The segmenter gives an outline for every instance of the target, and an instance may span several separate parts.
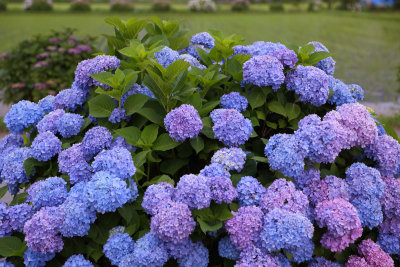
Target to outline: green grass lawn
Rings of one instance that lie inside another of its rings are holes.
[[[359,83],[367,92],[368,101],[394,100],[396,96],[396,90],[399,86],[396,80],[396,66],[400,65],[400,13],[357,13],[333,11],[325,11],[317,13],[295,12],[294,7],[287,6],[288,12],[284,13],[268,13],[268,5],[253,5],[250,12],[244,13],[235,13],[229,12],[229,6],[225,5],[219,6],[219,13],[199,14],[187,12],[184,4],[173,5],[173,11],[164,13],[151,13],[149,4],[137,4],[135,12],[129,13],[113,14],[126,19],[133,16],[144,17],[156,15],[168,19],[181,19],[185,27],[192,33],[204,31],[210,28],[219,29],[229,34],[236,33],[245,37],[247,43],[259,40],[278,42],[287,42],[301,45],[313,40],[317,40],[325,44],[332,52],[337,63],[335,76],[347,83]],[[10,12],[0,14],[0,52],[5,52],[13,47],[21,40],[37,33],[46,33],[53,29],[65,27],[79,28],[78,35],[89,34],[98,36],[103,33],[112,33],[112,28],[103,22],[104,17],[112,15],[108,11],[108,6],[104,4],[92,4],[92,13],[76,14],[67,12],[69,4],[57,4],[53,13],[30,13],[21,11],[21,5],[9,5]],[[299,9],[305,9],[304,5]]]

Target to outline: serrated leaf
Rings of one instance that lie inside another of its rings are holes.
[[[128,97],[125,102],[124,105],[125,112],[127,116],[131,115],[139,111],[144,105],[148,100],[149,98],[148,96],[141,94],[135,94]]]
[[[213,232],[219,230],[223,226],[222,222],[218,222],[215,224],[210,224],[204,221],[198,217],[197,216],[197,220],[203,233],[209,232]]]
[[[286,117],[287,116],[285,108],[279,101],[272,101],[267,104],[268,109],[273,112],[281,115]]]
[[[149,181],[145,182],[142,186],[143,187],[149,186],[153,184],[157,184],[162,182],[166,182],[169,183],[174,186],[175,184],[174,180],[169,176],[167,175],[160,175],[155,177]]]
[[[262,90],[254,90],[251,92],[247,93],[246,97],[251,107],[254,109],[261,106],[265,103],[266,99],[266,98]]]
[[[141,134],[140,130],[137,127],[131,126],[130,127],[122,128],[115,130],[115,133],[119,136],[120,136],[124,137],[127,143],[134,146],[136,145],[139,139]]]
[[[268,163],[268,159],[263,157],[255,156],[250,158],[254,160],[255,160],[255,161],[264,163]]]
[[[145,143],[143,144],[153,144],[156,139],[157,139],[159,126],[155,124],[151,124],[151,125],[146,126],[142,131],[140,139]]]
[[[193,148],[196,152],[197,155],[200,151],[204,149],[204,140],[199,136],[198,136],[195,138],[190,140],[190,143]]]
[[[0,254],[2,257],[21,256],[22,256],[23,253],[26,247],[26,244],[18,238],[13,236],[6,236],[8,237],[4,237],[0,238]]]
[[[171,175],[175,175],[176,172],[180,169],[188,164],[188,159],[170,159],[162,161],[162,162],[160,166],[160,171]]]
[[[203,105],[203,107],[199,111],[199,115],[202,117],[208,115],[208,113],[210,113],[215,107],[219,105],[221,101],[210,101]]]
[[[171,137],[170,137],[168,133],[164,133],[160,135],[154,143],[152,147],[153,150],[162,151],[166,151],[174,148],[179,145],[181,144],[178,142],[173,141]]]
[[[289,120],[295,119],[296,118],[300,115],[301,111],[301,109],[299,105],[292,103],[287,103],[285,107],[286,109],[286,114]]]
[[[4,195],[7,193],[8,187],[7,185],[0,188],[0,199],[4,197]]]
[[[88,102],[89,106],[89,112],[91,116],[98,118],[104,118],[109,117],[114,109],[115,109],[116,105],[113,99],[106,95],[98,95],[92,99]]]

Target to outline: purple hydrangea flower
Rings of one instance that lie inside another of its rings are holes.
[[[326,103],[328,99],[329,91],[329,76],[318,68],[310,66],[306,66],[298,65],[297,68],[291,71],[287,74],[285,82],[288,90],[291,91],[295,91],[300,97],[300,101],[309,103],[315,106],[320,106]]]
[[[85,156],[85,158],[91,158],[97,154],[104,149],[110,147],[110,146],[112,142],[113,138],[111,134],[107,129],[107,128],[100,126],[96,126],[87,131],[82,141],[82,150]]]
[[[318,203],[329,199],[329,190],[327,185],[324,180],[312,180],[312,179],[307,182],[305,188],[304,186],[303,192],[308,198],[312,206],[315,207]]]
[[[383,177],[383,181],[385,182],[385,190],[384,194],[381,198],[380,201],[382,205],[382,208],[386,217],[391,218],[400,218],[400,180],[393,178],[389,178]]]
[[[369,266],[377,266],[375,267],[381,266],[394,267],[394,263],[392,258],[391,258],[389,254],[385,253],[378,244],[374,243],[371,239],[362,240],[358,247],[358,250],[359,254],[363,255],[367,262]]]
[[[170,65],[175,61],[179,59],[179,53],[176,51],[166,46],[163,49],[155,53],[154,52],[154,57],[158,62],[161,65],[165,68],[166,68]]]
[[[84,122],[83,116],[76,114],[70,113],[66,113],[60,117],[57,121],[57,130],[60,134],[61,136],[65,138],[69,138],[78,134]]]
[[[271,56],[265,55],[260,56],[255,56],[250,59],[243,64],[243,83],[252,84],[260,87],[267,86],[271,86],[274,91],[278,90],[285,81],[285,77],[283,71],[283,66],[281,62],[276,58]]]
[[[209,253],[207,248],[200,242],[197,242],[193,244],[189,253],[183,257],[178,259],[178,262],[179,266],[184,267],[198,266],[199,267],[207,267],[209,262]]]
[[[24,225],[26,222],[28,220],[33,216],[34,212],[32,206],[27,204],[28,203],[22,203],[22,204],[11,206],[8,213],[9,215],[9,223],[13,230],[16,231],[23,232]]]
[[[61,109],[56,109],[43,117],[39,122],[37,125],[38,132],[41,133],[48,131],[52,132],[52,133],[56,134],[58,133],[57,124],[58,120],[65,114],[65,111]]]
[[[209,206],[211,201],[211,192],[208,181],[208,178],[203,176],[198,176],[191,174],[182,176],[177,184],[175,193],[174,198],[175,201],[184,203],[188,205],[192,209],[200,209],[205,208]]]
[[[32,203],[34,209],[37,210],[41,209],[43,207],[47,207],[58,206],[64,202],[67,196],[67,192],[66,183],[62,178],[58,177],[51,177],[34,183],[33,183],[27,191],[28,195],[27,197],[27,201]]]
[[[86,93],[80,90],[74,89],[67,89],[60,91],[56,96],[53,104],[53,108],[56,109],[60,108],[64,110],[74,111],[81,107],[86,101],[87,95]]]
[[[233,245],[228,236],[224,236],[218,243],[218,248],[219,256],[225,258],[236,261],[239,259],[240,255],[240,251],[238,251],[234,245]]]
[[[322,70],[329,75],[333,75],[335,70],[335,65],[336,61],[331,57],[329,57],[322,60],[317,63],[316,67]],[[311,42],[307,44],[313,44],[315,48],[314,52],[322,51],[329,52],[329,51],[324,45],[319,42],[315,41]]]
[[[22,100],[12,106],[8,113],[4,116],[4,122],[11,133],[17,134],[21,134],[25,129],[37,123],[42,119],[44,115],[44,111],[39,105],[29,101]]]
[[[285,47],[285,48],[274,50],[268,53],[268,55],[276,58],[280,61],[282,65],[286,67],[293,68],[296,64],[298,60],[297,58],[297,54],[292,50],[288,49]]]
[[[160,182],[162,183],[151,185],[149,186],[145,192],[142,203],[142,206],[148,214],[153,215],[157,213],[159,209],[165,206],[172,198],[174,194],[175,189],[172,185],[166,182]]]
[[[165,125],[166,129],[169,133],[170,137],[177,142],[182,142],[188,138],[190,139],[195,138],[199,134],[203,127],[202,121],[198,112],[192,105],[183,104],[179,107],[172,110],[167,114],[164,120]]]
[[[109,238],[103,248],[103,252],[106,257],[111,261],[111,264],[118,266],[123,257],[129,254],[133,253],[134,247],[134,240],[126,233],[116,233]]]
[[[68,259],[64,264],[62,267],[94,267],[94,265],[88,260],[86,260],[82,254],[77,254],[79,255],[73,255],[70,257]]]
[[[211,50],[214,46],[215,39],[207,32],[200,32],[202,33],[198,33],[192,36],[191,40],[191,44],[194,45],[202,45],[207,48]]]
[[[230,178],[230,173],[226,170],[222,164],[216,163],[211,163],[211,164],[206,166],[200,171],[200,175],[211,178],[214,177],[226,177]]]
[[[235,188],[233,187],[231,179],[228,177],[216,176],[218,177],[213,177],[208,179],[209,186],[211,191],[211,199],[215,201],[216,203],[220,204],[224,202],[225,203],[230,203],[235,199],[237,198],[238,194]]]
[[[53,105],[55,98],[53,95],[49,95],[39,100],[38,104],[42,109],[44,113],[48,113],[54,110],[54,105]]]
[[[198,60],[198,59],[188,54],[183,54],[179,56],[179,59],[183,59],[182,60],[189,63],[190,65],[189,69],[190,71],[191,67],[196,67],[202,70],[206,69],[206,66],[202,65]]]
[[[245,111],[248,105],[248,101],[247,101],[246,97],[240,95],[240,93],[236,92],[230,92],[232,93],[222,95],[220,99],[221,103],[220,104],[223,109],[235,109],[241,112]]]
[[[225,227],[230,236],[230,240],[235,246],[238,250],[243,250],[248,247],[250,247],[256,242],[259,237],[259,234],[262,228],[262,224],[263,213],[261,209],[255,206],[248,206],[239,208],[237,212],[231,212],[235,217],[228,219],[225,223]]]
[[[31,147],[32,157],[38,160],[39,161],[47,161],[51,159],[51,158],[61,152],[61,150],[62,142],[53,133],[46,131],[48,132],[39,133],[41,134],[37,135],[33,142]]]
[[[269,253],[263,248],[259,246],[254,246],[244,249],[240,254],[240,260],[236,263],[235,267],[243,267],[260,266],[277,267],[281,267],[281,265],[278,258]]]
[[[357,209],[362,226],[371,229],[378,226],[378,225],[382,223],[383,219],[383,215],[381,205],[378,198],[374,197],[355,197],[357,198],[352,198],[350,202],[351,202],[356,209]]]
[[[115,108],[112,112],[109,118],[108,119],[110,122],[115,124],[121,122],[121,121],[126,119],[127,118],[126,115],[125,110],[124,108],[120,109],[121,108]]]
[[[255,206],[259,205],[259,203],[263,195],[266,191],[266,190],[257,179],[250,176],[243,176],[239,182],[236,186],[237,191],[238,193],[239,205],[242,206],[250,206],[255,205]]]
[[[188,238],[179,243],[175,244],[171,242],[166,242],[164,243],[169,255],[175,259],[178,259],[183,257],[189,254],[193,247],[193,243],[190,238]]]
[[[368,263],[365,260],[365,259],[355,255],[351,255],[348,260],[346,264],[346,267],[369,267]]]
[[[115,139],[112,143],[110,147],[110,149],[116,148],[118,147],[127,149],[129,151],[135,152],[136,148],[126,142],[125,138],[121,136],[119,136],[115,138]]]
[[[246,160],[246,155],[244,151],[240,148],[237,148],[234,147],[230,148],[222,148],[215,152],[211,160],[212,164],[221,164],[227,171],[231,171],[236,170],[234,171],[240,172],[243,168],[245,164]]]
[[[297,189],[301,190],[305,187],[309,180],[320,180],[320,170],[316,169],[312,168],[314,167],[309,167],[309,168],[301,172],[293,178],[293,182],[295,185]]]
[[[162,240],[166,242],[170,242],[176,244],[180,243],[187,239],[194,229],[196,225],[194,220],[191,216],[191,212],[189,208],[186,204],[170,201],[163,207],[159,209],[157,214],[151,218],[151,232],[158,236]]]
[[[51,253],[43,254],[45,253],[35,252],[29,248],[27,249],[26,249],[23,255],[25,267],[42,267],[46,266],[46,262],[51,260],[55,257],[55,253]]]
[[[62,173],[66,174],[70,173],[74,166],[80,162],[85,160],[81,142],[76,144],[72,145],[73,146],[60,152],[58,157],[58,161],[59,171]]]
[[[346,200],[349,201],[350,197],[349,187],[345,180],[332,175],[330,175],[325,177],[324,181],[327,185],[328,189],[328,199],[331,200],[338,198],[341,198]]]
[[[4,202],[0,202],[0,237],[9,236],[12,232],[13,231],[10,220],[10,209]]]
[[[125,179],[130,177],[134,175],[136,171],[132,157],[131,153],[127,149],[118,147],[110,150],[104,150],[97,155],[94,159],[92,166],[94,172],[103,171],[108,171],[116,176],[121,179]]]
[[[11,148],[16,148],[21,147],[24,143],[24,141],[22,137],[18,135],[13,134],[9,134],[2,138],[2,139],[0,142],[0,154],[5,152],[6,151]]]

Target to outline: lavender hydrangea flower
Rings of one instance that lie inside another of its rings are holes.
[[[236,188],[238,193],[239,205],[242,206],[250,206],[254,205],[257,206],[266,190],[261,184],[258,180],[250,176],[243,176],[239,182],[236,186]]]
[[[118,147],[127,149],[129,151],[135,152],[136,148],[126,142],[125,138],[121,136],[119,136],[115,138],[115,139],[112,143],[110,147],[110,149],[112,149]]]
[[[76,114],[71,113],[67,113],[63,115],[57,120],[56,126],[57,124],[57,130],[60,134],[61,136],[65,138],[69,138],[78,134],[84,122],[83,116]]]
[[[327,184],[322,180],[309,180],[303,190],[303,192],[308,198],[312,207],[315,207],[318,203],[329,199],[329,190]]]
[[[9,149],[10,148],[17,148],[22,146],[24,142],[22,137],[18,135],[13,134],[9,134],[2,138],[2,139],[0,142],[0,154]]]
[[[316,67],[322,70],[329,75],[333,75],[335,70],[335,65],[336,61],[331,57],[329,57],[322,60],[317,63]],[[314,52],[322,51],[329,52],[329,51],[322,43],[315,41],[311,42],[307,44],[313,44],[315,48]]]
[[[97,154],[104,149],[110,147],[110,146],[112,142],[113,138],[111,134],[107,129],[107,128],[100,126],[96,126],[87,131],[82,141],[82,150],[85,156],[85,158],[91,158],[95,155]]]
[[[271,168],[277,171],[281,171],[284,175],[290,177],[294,177],[299,175],[303,172],[305,164],[304,163],[304,151],[302,151],[297,140],[294,135],[284,134],[276,134],[270,138],[265,148],[265,155],[268,159]]]
[[[172,110],[167,114],[164,120],[165,127],[169,134],[172,139],[177,142],[182,142],[188,138],[190,139],[195,138],[199,134],[203,127],[202,121],[198,112],[192,105],[183,104],[179,107]]]
[[[231,148],[222,148],[215,152],[211,160],[211,161],[214,165],[214,163],[221,164],[227,171],[231,171],[234,170],[238,172],[240,172],[243,168],[245,164],[246,160],[246,155],[244,151],[240,148],[237,148],[233,147]]]
[[[29,248],[27,249],[26,249],[23,255],[25,267],[42,267],[46,266],[46,262],[51,260],[55,257],[55,253],[51,253],[43,254],[45,253],[35,252]]]
[[[223,109],[235,109],[241,112],[245,111],[248,105],[248,101],[247,101],[246,97],[240,95],[240,93],[236,92],[230,92],[232,93],[222,95],[220,99],[221,103],[220,104]]]
[[[216,163],[211,163],[211,164],[206,166],[200,171],[200,175],[211,178],[214,177],[226,177],[230,178],[230,173],[226,170],[222,164]]]
[[[330,97],[329,96],[328,103],[339,106],[346,103],[352,103],[356,102],[351,92],[349,87],[341,81],[331,76],[329,80],[329,87],[332,91],[333,89],[333,93]]]
[[[166,182],[160,182],[162,183],[151,185],[149,186],[145,192],[143,197],[142,206],[148,214],[153,215],[157,213],[159,209],[165,206],[172,198],[175,190],[173,186],[170,184]]]
[[[224,236],[218,243],[218,248],[219,256],[225,258],[236,261],[239,259],[240,255],[240,251],[238,251],[234,245],[233,245],[228,236]]]
[[[49,113],[42,118],[37,125],[38,132],[41,133],[48,131],[53,132],[51,133],[56,134],[58,133],[57,124],[58,120],[65,114],[65,111],[61,109],[57,109]]]
[[[310,66],[306,66],[298,65],[297,68],[291,71],[287,74],[285,82],[288,90],[291,91],[295,91],[300,97],[300,101],[309,103],[315,106],[320,106],[326,103],[328,99],[329,93],[329,76],[318,68]]]
[[[379,171],[373,168],[367,166],[363,163],[353,163],[346,171],[346,182],[348,183],[351,196],[351,198],[362,197],[372,197],[379,198],[383,196],[385,188],[385,184],[381,177]]]
[[[39,100],[38,104],[42,109],[44,113],[48,113],[54,110],[54,105],[53,105],[55,98],[53,95],[49,95]]]
[[[254,246],[244,249],[240,254],[240,260],[236,263],[235,267],[243,267],[260,266],[277,267],[281,267],[281,265],[278,258],[268,253],[265,249],[260,246]]]
[[[262,41],[257,41],[252,44],[248,46],[249,54],[251,54],[253,56],[267,55],[275,51],[286,48],[285,46],[279,43],[266,42]]]
[[[361,241],[358,247],[358,250],[359,254],[363,255],[367,262],[369,266],[381,266],[394,267],[394,263],[392,258],[391,258],[389,254],[385,253],[378,244],[374,243],[371,239]]]
[[[298,213],[304,216],[307,216],[309,202],[306,195],[301,191],[297,191],[293,183],[284,179],[277,179],[266,189],[266,193],[262,195],[259,204],[264,213],[267,213],[271,211],[276,208],[289,211],[293,213]]]
[[[328,188],[328,199],[330,200],[338,198],[341,198],[346,200],[349,201],[350,197],[349,187],[345,180],[332,175],[330,175],[325,177],[324,181],[326,184]]]
[[[388,176],[392,176],[396,174],[398,167],[400,163],[400,145],[398,141],[388,135],[382,135],[377,137],[371,145],[366,148],[365,153],[367,157],[373,159],[377,162],[378,168],[382,175]]]
[[[171,242],[166,242],[164,243],[169,255],[175,259],[183,258],[184,257],[189,254],[192,249],[194,244],[191,240],[192,239],[188,238],[179,243],[175,244]]]
[[[74,111],[81,107],[86,101],[87,95],[83,92],[79,90],[75,89],[67,89],[60,91],[56,96],[53,104],[54,109],[56,109],[60,108],[64,110]]]
[[[175,61],[179,59],[179,53],[166,46],[164,48],[159,51],[155,53],[154,52],[154,57],[158,62],[161,65],[165,68],[166,68],[170,65]]]
[[[224,202],[225,203],[230,203],[235,199],[237,198],[238,194],[235,188],[233,187],[231,179],[227,177],[223,177],[219,176],[221,177],[215,177],[208,179],[209,186],[211,191],[211,199],[215,201],[216,203],[220,204]]]
[[[0,266],[3,267],[15,267],[15,265],[13,263],[9,262],[5,259],[1,260],[0,261]]]
[[[116,176],[121,179],[125,179],[130,177],[134,175],[136,171],[136,169],[133,162],[131,153],[127,149],[118,147],[110,150],[104,150],[97,155],[94,159],[92,166],[94,172],[101,171],[108,171]]]
[[[51,177],[34,183],[33,183],[27,191],[28,194],[27,199],[28,202],[32,202],[34,209],[37,210],[41,209],[43,207],[47,207],[58,206],[64,202],[67,196],[67,192],[66,183],[62,178],[58,177]]]
[[[205,208],[209,206],[211,201],[211,191],[209,186],[207,177],[193,175],[192,174],[182,176],[177,184],[175,193],[174,198],[175,201],[184,203],[188,205],[192,209],[200,209]]]
[[[153,233],[165,242],[170,242],[176,244],[180,243],[187,239],[194,229],[196,225],[195,221],[191,216],[191,212],[189,208],[186,204],[171,201],[162,208],[160,208],[157,214],[151,218],[151,232]]]
[[[400,218],[400,180],[393,178],[391,178],[383,177],[383,181],[385,182],[385,190],[384,194],[381,198],[380,201],[382,205],[382,208],[386,217],[389,218]]]
[[[44,116],[44,112],[42,108],[38,105],[29,101],[23,100],[15,104],[14,104],[4,118],[4,122],[11,133],[17,134],[21,134],[25,129],[39,122]]]
[[[59,171],[62,173],[67,174],[72,170],[75,165],[82,161],[85,161],[85,157],[83,151],[82,144],[80,143],[76,143],[78,144],[71,145],[73,146],[60,152],[58,157],[58,161]]]
[[[4,202],[0,202],[0,237],[9,236],[12,232],[13,230],[10,221],[10,209]]]
[[[122,180],[110,173],[105,171],[101,171],[95,173],[92,178],[87,184],[87,188],[88,198],[97,212],[103,213],[110,212],[114,211],[130,200],[131,196],[130,190],[127,186],[126,182]]]
[[[44,253],[49,253],[58,252],[62,250],[63,246],[63,242],[62,238],[59,234],[59,227],[63,219],[57,207],[44,207],[35,213],[31,219],[26,222],[24,226],[25,240],[27,242],[27,246],[34,251]]]
[[[9,154],[5,155],[2,160],[3,166],[1,174],[1,178],[5,180],[8,185],[17,185],[20,183],[24,183],[30,181],[26,173],[25,169],[23,165],[25,160],[32,156],[32,152],[30,148],[24,147],[16,148],[10,151]]]
[[[189,69],[190,71],[191,67],[196,67],[202,70],[206,69],[206,66],[202,65],[198,60],[198,59],[188,54],[183,54],[179,56],[179,59],[183,59],[182,60],[189,63],[190,65]]]
[[[348,260],[345,266],[348,267],[367,267],[369,266],[365,259],[355,255],[351,255]]]
[[[191,45],[185,49],[185,52],[190,55],[194,57],[199,60],[200,60],[200,57],[197,50],[200,49],[207,53],[209,53],[209,49],[204,46],[199,44],[200,45]]]
[[[212,112],[210,116],[213,120],[214,125],[212,128],[216,138],[227,146],[231,147],[234,146],[239,146],[245,143],[249,139],[253,129],[251,121],[243,116],[240,112],[234,109],[217,109]]]
[[[252,84],[260,87],[267,86],[271,86],[274,91],[278,90],[284,82],[285,78],[283,71],[283,66],[281,62],[276,58],[271,56],[265,55],[260,56],[255,56],[250,59],[243,64],[243,83]]]
[[[81,61],[78,65],[75,72],[75,82],[77,87],[84,88],[89,88],[93,86],[100,86],[103,85],[99,82],[94,80],[90,75],[97,73],[104,72],[111,69],[116,69],[120,66],[120,62],[118,58],[114,56],[100,55],[92,59]]]
[[[178,259],[178,263],[179,267],[189,267],[194,266],[203,267],[207,267],[209,262],[209,253],[207,248],[200,242],[197,242],[192,245],[191,251],[187,255],[183,257]]]
[[[297,54],[292,50],[288,49],[285,46],[285,48],[274,50],[268,53],[269,56],[272,56],[276,58],[280,61],[282,65],[286,67],[293,68],[296,64],[298,60],[297,58]]]
[[[52,133],[47,131],[39,134],[36,137],[32,143],[31,149],[32,153],[32,157],[38,160],[39,161],[47,161],[51,159],[51,158],[61,152],[61,150],[62,142]]]
[[[194,45],[202,45],[207,48],[211,50],[214,46],[215,39],[207,32],[200,32],[202,33],[198,33],[192,36],[191,40],[191,44]]]
[[[248,247],[250,247],[256,242],[259,237],[259,234],[262,228],[262,224],[263,213],[261,209],[255,206],[248,206],[239,208],[237,212],[231,212],[235,217],[228,219],[225,223],[225,227],[230,236],[230,240],[235,246],[238,250],[243,250]]]
[[[301,172],[297,175],[293,177],[293,182],[295,185],[297,189],[301,190],[305,187],[309,180],[320,180],[320,170],[316,169],[312,168],[314,167],[309,167],[309,168]]]
[[[32,206],[27,204],[28,203],[21,203],[23,204],[15,205],[10,207],[8,212],[9,216],[9,223],[12,229],[15,231],[23,232],[23,228],[26,221],[30,219],[33,216],[34,212]]]
[[[132,238],[126,233],[119,233],[112,235],[107,241],[103,248],[103,252],[106,257],[111,261],[111,264],[118,266],[123,257],[129,254],[133,253],[134,247],[134,242]]]
[[[94,265],[88,260],[86,260],[82,254],[77,254],[79,255],[73,255],[70,257],[68,259],[64,264],[62,267],[94,267]]]

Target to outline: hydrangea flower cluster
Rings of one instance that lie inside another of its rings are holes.
[[[201,45],[209,49],[212,49],[214,46],[215,39],[207,32],[202,32],[192,36],[191,40],[191,44],[194,45]]]
[[[333,75],[334,74],[336,61],[331,57],[329,57],[322,60],[317,63],[316,67],[319,68],[329,75]],[[316,41],[313,41],[308,43],[314,45],[315,49],[314,52],[325,51],[325,52],[329,52],[329,50],[321,43]]]
[[[49,160],[56,155],[61,151],[62,142],[52,133],[48,131],[46,132],[40,133],[34,140],[32,143],[31,149],[32,153],[32,157],[38,160],[39,161],[47,161]]]
[[[220,104],[223,109],[235,109],[241,112],[245,111],[248,105],[248,102],[246,98],[242,96],[237,92],[232,92],[224,95],[220,98],[221,102]]]
[[[55,98],[53,105],[54,109],[56,109],[60,108],[64,110],[73,111],[77,110],[80,107],[86,102],[86,98],[87,96],[85,92],[81,90],[75,89],[66,89],[61,91],[60,91]]]
[[[17,134],[21,134],[25,129],[37,123],[42,119],[44,115],[44,111],[39,105],[29,101],[23,100],[13,105],[9,111],[4,118],[4,122],[11,133]]]
[[[155,58],[161,66],[162,65],[165,69],[175,61],[179,59],[179,54],[178,52],[173,50],[168,47],[164,47],[163,49],[159,51],[154,54]]]

